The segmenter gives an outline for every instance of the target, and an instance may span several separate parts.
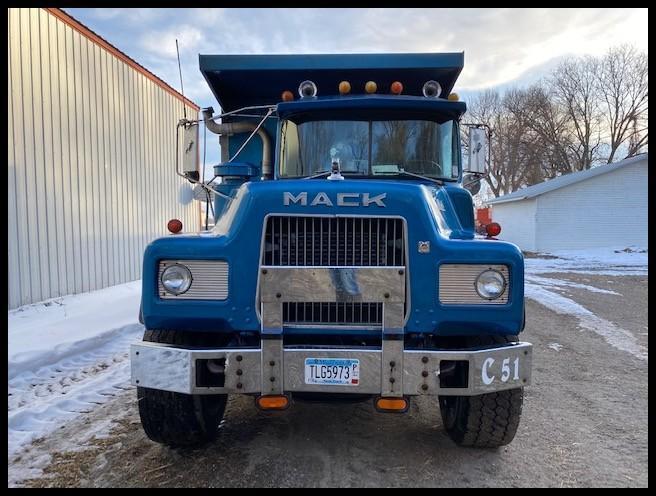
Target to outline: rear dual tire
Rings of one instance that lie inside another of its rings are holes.
[[[514,438],[518,428],[522,411],[523,397],[523,387],[486,394],[473,396],[439,396],[441,414],[444,426],[449,437],[457,444],[461,446],[484,448],[496,448],[510,443]],[[468,347],[501,344],[517,341],[517,336],[482,336],[468,339]]]
[[[137,393],[139,412],[143,428],[149,439],[173,448],[182,447],[198,447],[216,439],[219,425],[223,417],[227,401],[227,395],[194,395],[137,387]],[[157,331],[145,331],[143,341],[179,345],[187,345],[192,344],[188,333],[172,331]]]

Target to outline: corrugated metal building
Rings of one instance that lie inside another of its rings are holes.
[[[12,9],[8,10],[8,236],[9,308],[58,296],[94,290],[140,278],[143,250],[152,239],[166,233],[166,221],[172,217],[181,218],[187,229],[196,230],[200,222],[198,201],[184,205],[178,202],[178,191],[185,181],[175,174],[175,127],[186,105],[188,118],[197,118],[199,107],[60,9]]]
[[[614,163],[595,167],[591,169],[561,176],[488,201],[492,208],[492,220],[499,223],[503,229],[499,238],[517,244],[521,250],[542,252],[571,249],[648,247],[648,154],[642,154]]]

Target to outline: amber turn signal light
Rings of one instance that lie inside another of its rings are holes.
[[[283,410],[289,407],[289,398],[284,395],[266,395],[264,396],[260,396],[256,398],[256,403],[258,407],[263,410]]]
[[[292,92],[288,90],[284,91],[283,92],[281,95],[282,100],[285,101],[285,102],[294,100],[294,96]]]
[[[390,412],[403,413],[407,410],[409,406],[409,402],[405,398],[389,397],[378,397],[375,401],[375,406],[378,411],[385,412]]]
[[[167,228],[171,233],[175,234],[179,233],[182,229],[183,225],[181,221],[177,219],[171,219],[167,224]]]

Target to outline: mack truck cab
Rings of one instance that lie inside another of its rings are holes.
[[[195,159],[199,126],[218,136],[222,156],[211,182],[199,177],[193,160],[183,161],[179,174],[211,193],[216,223],[210,231],[169,234],[150,243],[144,254],[141,320],[146,328],[143,340],[131,346],[131,379],[136,388],[143,429],[151,440],[173,447],[202,445],[216,438],[229,394],[250,395],[261,410],[284,410],[305,399],[370,401],[381,414],[404,413],[415,396],[431,396],[450,438],[461,446],[498,447],[513,440],[520,420],[524,387],[530,384],[532,345],[517,338],[525,324],[523,256],[514,244],[475,235],[472,195],[463,185],[466,169],[480,177],[485,159],[485,138],[475,126],[468,140],[467,164],[463,159],[461,133],[466,105],[451,91],[463,67],[464,53],[422,54],[274,55],[199,55],[200,69],[222,110],[218,115],[209,107],[198,121],[181,120],[177,129],[184,153]]]

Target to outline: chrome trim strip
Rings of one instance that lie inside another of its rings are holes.
[[[159,298],[167,300],[226,300],[229,295],[229,267],[227,262],[216,260],[183,260],[160,260],[158,264],[158,294]],[[161,275],[165,268],[175,264],[185,265],[190,270],[192,277],[192,283],[188,290],[183,293],[176,295],[167,292],[164,288],[161,282]]]
[[[508,265],[476,263],[474,264],[443,264],[439,265],[438,290],[439,300],[442,305],[502,305],[508,303],[510,291],[510,273]],[[504,291],[500,297],[494,300],[488,300],[481,298],[477,292],[475,286],[477,277],[487,269],[495,270],[501,273],[505,278],[507,283]]]
[[[266,228],[269,216],[290,217],[326,217],[331,218],[335,217],[342,218],[384,218],[399,219],[403,222],[403,226],[405,234],[404,247],[402,255],[405,268],[406,308],[403,325],[406,325],[410,317],[411,302],[410,273],[410,269],[408,261],[409,247],[409,235],[407,221],[404,217],[397,215],[353,215],[331,214],[318,214],[313,213],[303,214],[281,213],[273,212],[265,215],[262,225],[260,239],[260,248],[258,264],[260,264],[263,258]],[[258,275],[256,283],[255,304],[254,308],[259,322],[262,323],[260,292],[261,265],[259,265]]]

